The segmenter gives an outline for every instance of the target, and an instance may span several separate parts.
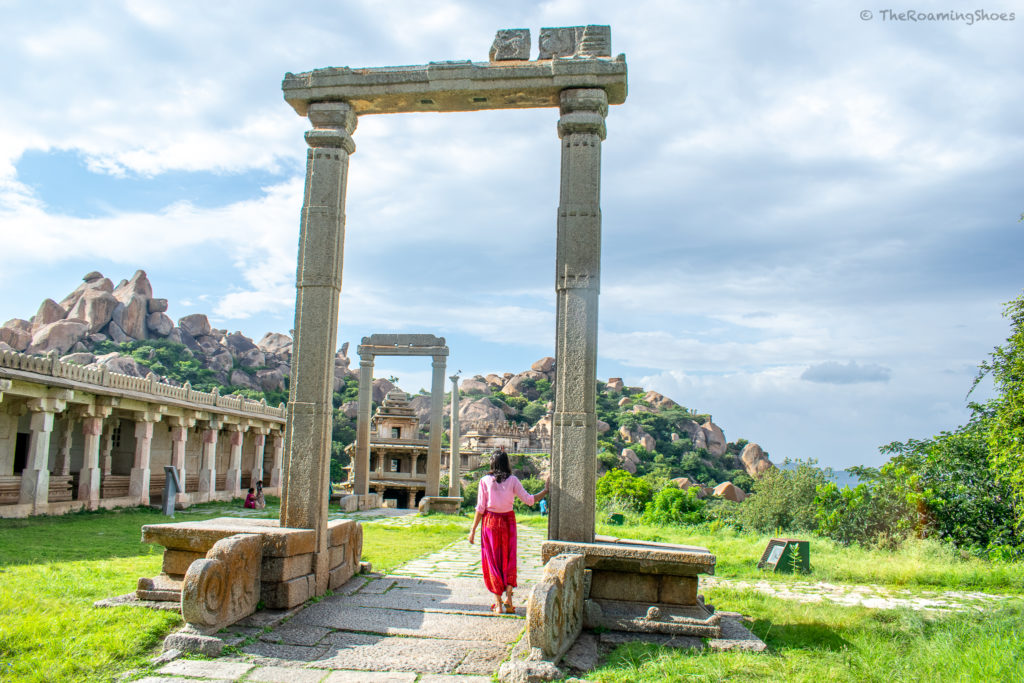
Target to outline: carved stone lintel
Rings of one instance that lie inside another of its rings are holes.
[[[530,29],[503,29],[498,30],[489,52],[489,58],[491,62],[502,61],[529,60],[531,43]]]
[[[237,534],[216,542],[203,559],[194,561],[189,567],[182,586],[182,614],[185,621],[198,630],[209,633],[229,625],[253,613],[260,598],[261,561],[263,540],[258,534]]]

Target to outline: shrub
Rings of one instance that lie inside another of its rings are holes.
[[[685,491],[674,486],[668,486],[661,489],[646,506],[643,517],[644,521],[651,524],[670,525],[697,524],[706,521],[704,511],[707,503],[697,497],[697,487],[692,487]]]
[[[614,501],[635,512],[642,511],[647,502],[651,501],[652,489],[649,483],[643,479],[635,477],[625,470],[613,469],[606,473],[598,480],[596,490],[598,504],[602,505]]]
[[[817,468],[815,460],[801,461],[794,461],[796,467],[792,469],[773,468],[767,471],[755,482],[750,496],[735,508],[735,516],[729,520],[746,530],[752,530],[764,533],[771,533],[778,529],[790,531],[816,531],[817,525],[815,500],[818,487],[828,483],[830,471]],[[785,464],[791,464],[787,458]]]

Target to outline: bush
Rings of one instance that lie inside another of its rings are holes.
[[[541,480],[534,477],[530,477],[520,481],[526,491],[532,494],[536,494],[544,488],[544,482]],[[514,502],[514,511],[521,513],[524,512],[536,509],[537,508],[525,506],[517,497]]]
[[[909,527],[907,521],[913,511],[891,485],[872,483],[861,483],[853,488],[845,487],[841,489],[832,481],[819,488],[815,501],[818,524],[818,533],[845,545],[856,543],[861,545],[894,548],[900,545]]]
[[[598,505],[607,505],[613,501],[635,512],[640,512],[651,499],[652,495],[652,489],[649,483],[643,479],[635,477],[625,470],[613,469],[603,475],[597,482],[596,492]]]
[[[461,488],[462,502],[462,507],[467,508],[476,508],[479,485],[479,481],[474,481],[469,483],[463,483]]]
[[[831,471],[818,468],[815,460],[803,461],[797,460],[794,469],[773,468],[765,472],[760,479],[755,481],[751,495],[735,508],[723,510],[731,522],[743,529],[767,534],[778,530],[814,532],[818,527],[815,502],[818,487],[824,487],[828,482]],[[784,464],[791,464],[788,458]]]
[[[643,518],[646,523],[661,525],[673,525],[696,524],[706,521],[704,511],[707,503],[697,497],[697,487],[692,487],[685,491],[674,486],[668,486],[657,492],[652,501],[646,505]]]

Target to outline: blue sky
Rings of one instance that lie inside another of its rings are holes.
[[[614,52],[627,54],[630,97],[609,112],[602,187],[604,225],[598,373],[657,389],[689,407],[711,413],[730,439],[756,440],[776,459],[814,457],[833,467],[881,463],[877,446],[951,428],[967,419],[963,401],[979,361],[1007,335],[1000,305],[1020,292],[1024,161],[1021,17],[1010,20],[895,21],[876,8],[820,2],[520,2],[343,2],[142,2],[0,3],[0,244],[0,319],[31,316],[45,297],[61,298],[94,268],[116,281],[144,268],[174,317],[207,312],[215,325],[253,336],[292,328],[296,246],[307,126],[280,97],[282,75],[324,66],[386,66],[452,59],[484,60],[498,28],[547,26],[610,23]],[[470,374],[522,369],[554,349],[554,236],[559,154],[553,109],[469,114],[373,116],[359,120],[348,188],[346,252],[339,339],[353,341],[376,331],[431,332],[448,338],[452,368]],[[427,362],[381,360],[377,375],[397,374],[412,391],[430,385]],[[921,2],[917,11],[949,12],[944,4]],[[1001,1],[984,8],[990,14],[1017,10]]]

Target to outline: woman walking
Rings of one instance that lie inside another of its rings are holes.
[[[525,490],[518,478],[512,475],[507,454],[501,449],[493,452],[491,458],[491,471],[480,480],[475,518],[469,536],[469,544],[473,544],[477,528],[482,524],[481,539],[482,566],[485,584],[488,590],[497,597],[492,609],[496,614],[516,612],[512,600],[513,590],[517,585],[517,541],[515,516],[513,506],[516,496],[530,507],[547,496],[547,486],[541,492],[532,495]]]

